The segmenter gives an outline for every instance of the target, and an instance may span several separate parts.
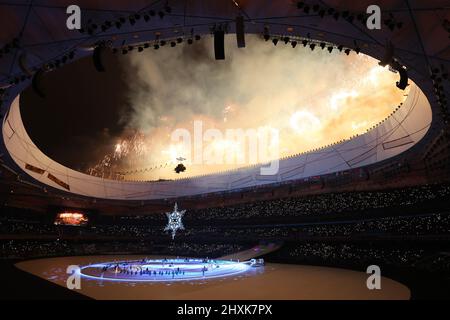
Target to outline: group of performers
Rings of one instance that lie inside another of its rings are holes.
[[[150,262],[146,259],[142,259],[142,261],[135,261],[116,263],[112,263],[101,267],[101,272],[102,274],[109,271],[119,274],[130,276],[142,276],[146,275],[155,277],[160,276],[160,277],[167,276],[174,278],[180,276],[184,276],[186,271],[186,270],[177,267],[173,260],[167,259],[163,259],[160,265],[154,268],[145,265]],[[201,272],[203,276],[211,269],[215,268],[219,268],[219,265],[213,260],[206,258],[200,261],[203,265],[201,269],[193,270],[189,270],[189,272]],[[195,262],[198,263],[199,259],[192,259],[186,258],[182,261],[187,264]]]

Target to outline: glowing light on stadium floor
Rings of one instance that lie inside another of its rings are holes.
[[[84,278],[93,280],[127,282],[162,282],[204,280],[234,276],[249,271],[252,267],[250,262],[239,262],[224,260],[186,259],[155,259],[151,260],[131,261],[118,261],[97,263],[80,267],[80,275]]]

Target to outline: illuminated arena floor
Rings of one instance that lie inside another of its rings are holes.
[[[199,260],[191,260],[191,264],[185,264],[183,259],[177,260],[178,266],[162,263],[163,257],[125,256],[90,256],[51,258],[21,262],[15,265],[20,269],[65,287],[67,277],[66,270],[69,265],[77,265],[82,266],[81,288],[78,292],[94,299],[172,299],[176,300],[207,299],[211,300],[220,299],[273,299],[306,300],[336,299],[340,300],[353,299],[389,299],[402,300],[411,298],[409,288],[388,278],[382,278],[380,290],[368,290],[366,286],[367,274],[349,270],[311,266],[276,264],[267,264],[263,267],[254,268],[246,264],[235,264],[224,261],[219,263],[220,272],[216,270],[210,273],[206,272],[204,278],[197,268],[204,264]],[[118,261],[128,261],[126,268],[133,269],[137,274],[123,274],[118,277],[114,270]],[[167,274],[151,276],[145,273],[141,275],[137,265],[160,270],[167,269]],[[172,279],[171,271],[184,268],[184,279],[181,271]],[[142,263],[143,259],[160,260],[151,262]],[[102,268],[109,266],[107,271],[102,275]],[[121,281],[110,281],[111,277]]]
[[[163,282],[186,281],[202,281],[217,278],[223,278],[253,271],[249,263],[224,260],[185,259],[150,259],[115,261],[110,261],[80,266],[80,274],[84,279],[101,281],[124,282]]]

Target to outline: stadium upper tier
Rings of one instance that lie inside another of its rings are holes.
[[[307,178],[366,166],[395,156],[414,146],[426,133],[431,125],[432,115],[429,102],[421,90],[414,85],[408,97],[402,106],[382,123],[368,132],[347,141],[317,150],[280,160],[278,173],[271,175],[261,175],[261,167],[268,167],[268,164],[258,165],[222,173],[169,181],[141,182],[108,180],[84,174],[66,167],[47,157],[33,142],[26,132],[20,115],[19,96],[15,98],[6,117],[4,118],[2,131],[5,145],[14,162],[29,175],[41,183],[78,194],[98,198],[121,199],[131,199],[135,200],[169,198],[232,190],[267,184]]]
[[[387,27],[372,32],[359,22],[352,23],[345,19],[335,19],[328,15],[322,19],[316,14],[304,14],[290,1],[278,1],[263,6],[257,1],[243,1],[244,11],[228,1],[208,2],[198,0],[190,2],[186,12],[185,1],[170,1],[171,11],[164,13],[164,17],[151,17],[147,23],[140,17],[139,22],[122,24],[120,29],[113,27],[82,34],[64,28],[67,16],[63,10],[56,10],[47,18],[53,18],[53,29],[58,29],[58,42],[41,27],[38,17],[25,24],[25,32],[18,32],[23,28],[22,24],[11,22],[7,34],[23,34],[21,49],[28,54],[8,55],[7,60],[0,60],[0,87],[6,88],[8,94],[1,105],[3,138],[0,144],[4,168],[17,174],[20,179],[42,187],[50,187],[63,191],[96,198],[134,200],[161,199],[232,190],[307,178],[364,167],[399,155],[408,150],[420,150],[427,132],[435,135],[443,121],[436,117],[438,109],[433,92],[429,69],[433,66],[446,65],[448,60],[448,47],[441,39],[446,39],[448,35],[438,25],[432,11],[420,10],[420,4],[412,4],[410,9],[401,8],[396,1],[381,1],[382,11],[401,12],[396,16],[404,22],[401,30],[391,30]],[[401,107],[383,122],[371,130],[350,140],[310,152],[280,160],[278,173],[274,175],[261,175],[260,169],[268,165],[248,167],[224,173],[170,181],[144,182],[116,181],[90,176],[63,166],[48,157],[38,149],[26,132],[20,114],[20,93],[31,84],[31,79],[25,72],[39,70],[43,64],[54,64],[56,59],[63,64],[93,54],[93,49],[100,41],[117,48],[165,39],[170,41],[180,36],[180,26],[186,25],[185,36],[211,34],[211,27],[225,24],[229,33],[236,33],[234,19],[245,12],[245,32],[261,35],[268,31],[271,36],[283,37],[287,35],[321,43],[349,48],[381,60],[385,54],[386,39],[391,39],[395,46],[395,59],[407,68],[411,87],[409,95]],[[96,10],[91,3],[85,7],[83,21],[93,20],[100,26],[105,21],[114,21],[123,16],[129,18],[131,12],[141,12],[147,10],[164,11],[164,4],[155,3],[151,9],[145,1],[130,3],[115,1],[104,1]],[[365,12],[368,4],[340,1],[340,11],[351,7],[351,13]],[[22,16],[28,11],[26,6],[12,7],[7,9],[11,15]],[[428,37],[422,38],[416,33],[435,29]],[[7,43],[8,35],[0,31],[1,42]],[[427,2],[427,7],[438,5],[439,1]],[[53,3],[57,6],[57,1],[49,1],[46,8]],[[103,10],[105,6],[115,9],[110,11]],[[415,19],[420,11],[421,19]]]

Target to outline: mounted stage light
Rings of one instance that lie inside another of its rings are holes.
[[[165,14],[163,11],[159,11],[158,14],[158,15],[162,20],[164,18]]]
[[[158,50],[160,46],[158,44],[154,44],[154,49],[157,50]]]
[[[12,47],[15,48],[19,48],[20,44],[19,46],[19,40],[17,37],[13,39],[12,42]]]
[[[343,47],[344,46],[340,45],[339,44],[338,49],[341,53],[343,49]]]
[[[330,46],[327,48],[329,53],[333,53],[332,52],[334,48],[333,46]]]
[[[323,51],[324,49],[326,45],[326,44],[322,42],[321,44],[320,42],[320,46]]]
[[[187,41],[188,44],[191,45],[193,44],[193,39],[189,38]]]
[[[292,48],[295,48],[297,45],[297,41],[292,41],[291,44]]]
[[[279,40],[276,38],[275,37],[272,41],[272,43],[276,46],[277,45]]]
[[[382,59],[379,63],[380,66],[384,67],[390,64],[393,60],[394,56],[394,52],[395,50],[393,45],[390,41],[388,42],[387,43],[385,49],[385,53],[383,58]]]
[[[143,47],[138,47],[138,52],[142,52],[144,50]]]
[[[265,41],[271,40],[270,39],[270,35],[268,34],[264,34],[264,36],[263,36]]]
[[[102,62],[102,54],[105,48],[105,47],[100,45],[95,48],[93,54],[93,61],[95,68],[98,72],[105,72],[105,69]]]
[[[24,73],[28,75],[32,75],[32,74],[31,70],[28,69],[27,64],[27,56],[25,52],[21,54],[19,58],[19,66],[23,73]]]
[[[408,85],[408,74],[406,68],[403,67],[399,62],[394,60],[390,65],[392,69],[398,72],[400,76],[400,80],[396,82],[396,85],[399,89],[404,90],[405,90]]]
[[[283,40],[285,44],[289,43],[290,39],[289,37],[284,37]]]
[[[242,16],[237,16],[236,19],[235,24],[236,22],[236,35],[237,47],[240,48],[245,48],[246,44],[245,43],[245,32],[244,17]]]
[[[313,43],[310,45],[310,48],[313,52],[314,50],[316,46],[317,45]]]
[[[199,35],[195,35],[195,40],[197,41],[201,40],[201,36]]]
[[[176,40],[178,44],[182,43],[183,42],[183,38],[179,37],[180,38],[176,38],[178,39]]]
[[[351,50],[349,49],[347,49],[344,51],[347,56],[350,55]]]
[[[387,25],[390,30],[390,31],[394,31],[395,27],[395,24],[391,22],[392,23],[387,23]]]
[[[214,45],[215,59],[218,60],[224,60],[225,58],[225,45],[224,40],[225,42],[224,36],[225,34],[223,30],[217,30],[215,31],[214,32]]]
[[[165,40],[161,40],[160,42],[160,46],[165,46],[167,42]]]
[[[307,40],[303,40],[302,43],[304,47],[306,47],[308,43],[308,41]]]
[[[35,93],[42,98],[45,98],[45,94],[41,87],[41,79],[44,73],[43,69],[39,69],[34,75],[32,81],[32,87]]]
[[[171,41],[170,45],[171,47],[175,47],[176,46],[176,42],[172,41]]]
[[[147,14],[145,14],[144,17],[144,21],[147,22],[150,20],[150,16]]]
[[[400,75],[400,82],[399,80],[396,84],[399,89],[404,90],[406,89],[409,84],[408,83],[408,76],[407,71],[404,67],[400,67],[398,70]]]

